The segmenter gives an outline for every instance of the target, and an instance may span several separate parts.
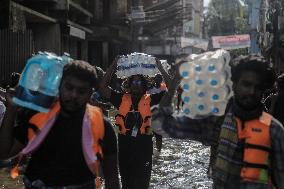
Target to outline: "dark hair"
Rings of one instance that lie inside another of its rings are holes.
[[[242,72],[247,71],[255,72],[261,76],[263,86],[264,90],[265,88],[269,89],[272,88],[275,81],[276,77],[275,71],[273,69],[271,64],[263,57],[258,55],[253,54],[245,56],[240,57],[236,57],[238,61],[232,61],[231,64],[231,70],[232,76],[231,78],[234,83],[239,81]]]
[[[14,88],[18,83],[21,75],[19,73],[15,72],[13,72],[10,76],[10,86],[8,86]]]
[[[137,75],[141,78],[142,84],[142,85],[145,90],[146,91],[151,88],[152,85],[150,80],[147,76],[141,75]],[[123,85],[123,90],[125,91],[129,91],[131,83],[134,78],[134,75],[133,75],[129,77],[124,80]]]
[[[63,81],[65,77],[70,76],[75,77],[80,80],[88,82],[92,87],[97,87],[98,83],[97,82],[97,74],[95,68],[87,62],[86,62],[82,60],[73,60],[65,65],[63,69],[63,75],[62,79]]]
[[[95,66],[96,71],[98,79],[99,80],[100,80],[104,77],[105,73],[103,69],[101,67]]]

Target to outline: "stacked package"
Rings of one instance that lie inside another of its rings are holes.
[[[181,85],[183,89],[182,98],[184,103],[183,110],[186,115],[193,119],[206,117],[212,115],[220,116],[224,114],[227,102],[232,95],[232,91],[231,72],[229,64],[230,59],[230,55],[227,51],[223,50],[219,50],[212,52],[208,52],[198,55],[193,55],[189,56],[188,60],[180,66],[180,73],[183,78],[181,82]]]
[[[22,73],[20,78],[18,87],[17,87],[15,96],[13,98],[13,102],[18,105],[24,107],[37,111],[42,112],[48,112],[51,106],[58,95],[60,82],[62,77],[64,64],[65,65],[73,59],[66,53],[60,57],[53,53],[47,52],[40,52],[28,59],[25,67]]]
[[[159,72],[156,66],[156,58],[152,56],[147,54],[134,52],[125,56],[121,56],[118,60],[117,65],[117,70],[116,74],[118,78],[125,78],[129,77],[133,75],[145,75],[150,77],[154,77],[155,75],[159,73]],[[165,64],[166,63],[162,64],[165,65]]]

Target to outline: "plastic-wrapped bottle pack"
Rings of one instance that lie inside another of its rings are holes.
[[[16,94],[13,98],[13,102],[18,105],[41,112],[47,112],[58,94],[58,90],[61,79],[62,78],[63,68],[65,64],[72,60],[67,53],[60,57],[53,53],[45,52],[40,52],[29,59],[28,59],[25,67],[21,75],[18,86],[16,90]]]
[[[230,55],[227,51],[221,49],[213,52],[208,52],[198,55],[193,55],[189,56],[188,62],[183,63],[180,67],[180,74],[183,78],[181,82],[181,87],[183,88],[182,99],[184,103],[183,110],[184,113],[191,118],[196,119],[206,117],[212,115],[220,116],[224,114],[227,102],[232,95],[231,69],[229,65]]]
[[[155,57],[152,56],[147,54],[134,52],[134,53],[129,54],[124,56],[122,56],[118,59],[117,66],[117,71],[116,73],[117,77],[121,78],[125,78],[129,77],[133,75],[146,75],[150,77],[154,77],[155,75],[159,73],[159,72],[156,66],[156,61]]]

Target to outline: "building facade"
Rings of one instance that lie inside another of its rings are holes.
[[[70,54],[72,58],[86,60],[93,64],[103,67],[107,67],[111,58],[113,58],[117,53],[124,52],[129,50],[126,44],[129,43],[129,26],[124,22],[127,14],[127,0],[1,0],[0,5],[0,82],[4,82],[8,80],[11,73],[15,71],[20,73],[23,68],[28,57],[39,51],[49,51],[60,55],[66,52]]]

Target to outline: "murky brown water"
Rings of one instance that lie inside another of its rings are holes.
[[[24,189],[24,187],[22,183],[21,178],[14,180],[10,178],[9,173],[7,170],[2,169],[1,171],[0,169],[0,189]]]
[[[153,156],[153,167],[151,183],[150,188],[155,189],[209,189],[211,185],[211,181],[208,180],[206,176],[206,169],[208,165],[209,159],[209,148],[206,148],[199,143],[191,141],[186,140],[182,140],[164,139],[163,144],[163,148],[161,154]],[[0,173],[0,189],[22,189],[24,188],[21,182],[21,179],[15,180],[10,179],[7,171],[1,170]]]

